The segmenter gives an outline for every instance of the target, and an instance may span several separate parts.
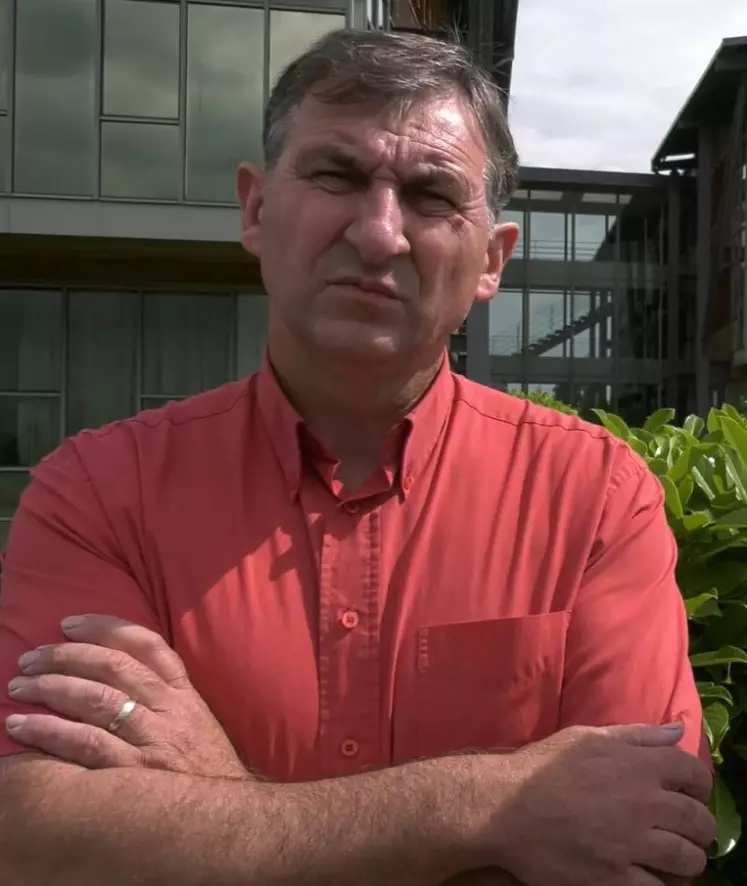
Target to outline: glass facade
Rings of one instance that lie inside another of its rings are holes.
[[[119,292],[0,289],[0,549],[30,468],[59,444],[65,436],[134,414],[141,409],[182,398],[247,375],[258,368],[263,356],[267,324],[267,300],[265,295],[161,292]]]
[[[492,384],[505,389],[518,385],[526,391],[541,390],[583,407],[604,405],[619,410],[634,419],[661,406],[671,365],[667,351],[666,268],[666,238],[667,198],[664,186],[651,175],[645,184],[608,186],[592,192],[581,184],[558,186],[531,183],[519,191],[502,216],[504,220],[518,223],[523,231],[516,252],[504,273],[502,285],[490,308],[488,343]]]
[[[236,167],[243,159],[260,163],[262,114],[270,86],[284,66],[322,34],[345,25],[346,0],[303,2],[263,2],[183,0],[0,0],[0,190],[33,195],[87,197],[121,200],[234,204]]]

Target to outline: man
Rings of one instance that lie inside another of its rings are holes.
[[[647,886],[684,881],[700,873],[715,828],[707,808],[710,772],[697,758],[701,714],[687,659],[686,622],[673,575],[675,552],[656,481],[628,448],[599,429],[479,387],[448,372],[444,347],[475,301],[491,299],[519,232],[498,218],[516,179],[516,157],[498,90],[461,48],[418,36],[340,31],[325,38],[282,75],[266,111],[266,172],[245,165],[239,174],[244,246],[258,256],[271,305],[267,364],[255,378],[71,439],[38,467],[9,535],[0,600],[0,667],[9,684],[0,776],[0,881],[7,886],[273,884],[434,886],[451,878],[561,886]]]

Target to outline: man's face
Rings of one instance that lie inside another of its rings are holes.
[[[514,247],[518,231],[514,225],[492,225],[486,201],[485,186],[486,155],[481,136],[468,108],[456,97],[425,102],[402,119],[361,105],[337,106],[308,97],[292,118],[284,151],[274,168],[263,175],[248,165],[239,170],[239,191],[243,212],[243,245],[258,257],[271,305],[271,346],[274,327],[283,329],[283,337],[322,353],[335,353],[362,360],[416,360],[437,357],[452,332],[462,323],[474,301],[489,299],[495,292],[502,268]]]

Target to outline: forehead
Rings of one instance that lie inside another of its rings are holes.
[[[285,149],[293,159],[306,155],[319,155],[327,148],[351,154],[367,165],[401,167],[423,166],[451,168],[472,175],[482,177],[487,159],[482,136],[474,114],[465,102],[457,97],[439,98],[420,102],[400,113],[386,107],[369,103],[352,103],[338,104],[323,102],[312,96],[307,96],[294,115]]]

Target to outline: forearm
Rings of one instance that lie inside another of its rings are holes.
[[[293,785],[202,779],[172,773],[131,769],[86,771],[43,759],[19,765],[0,779],[0,881],[6,886],[42,886],[53,881],[59,886],[122,886],[136,882],[142,886],[318,886],[354,885],[432,886],[474,866],[457,817],[475,782],[475,758],[454,758],[415,764],[346,778]]]

